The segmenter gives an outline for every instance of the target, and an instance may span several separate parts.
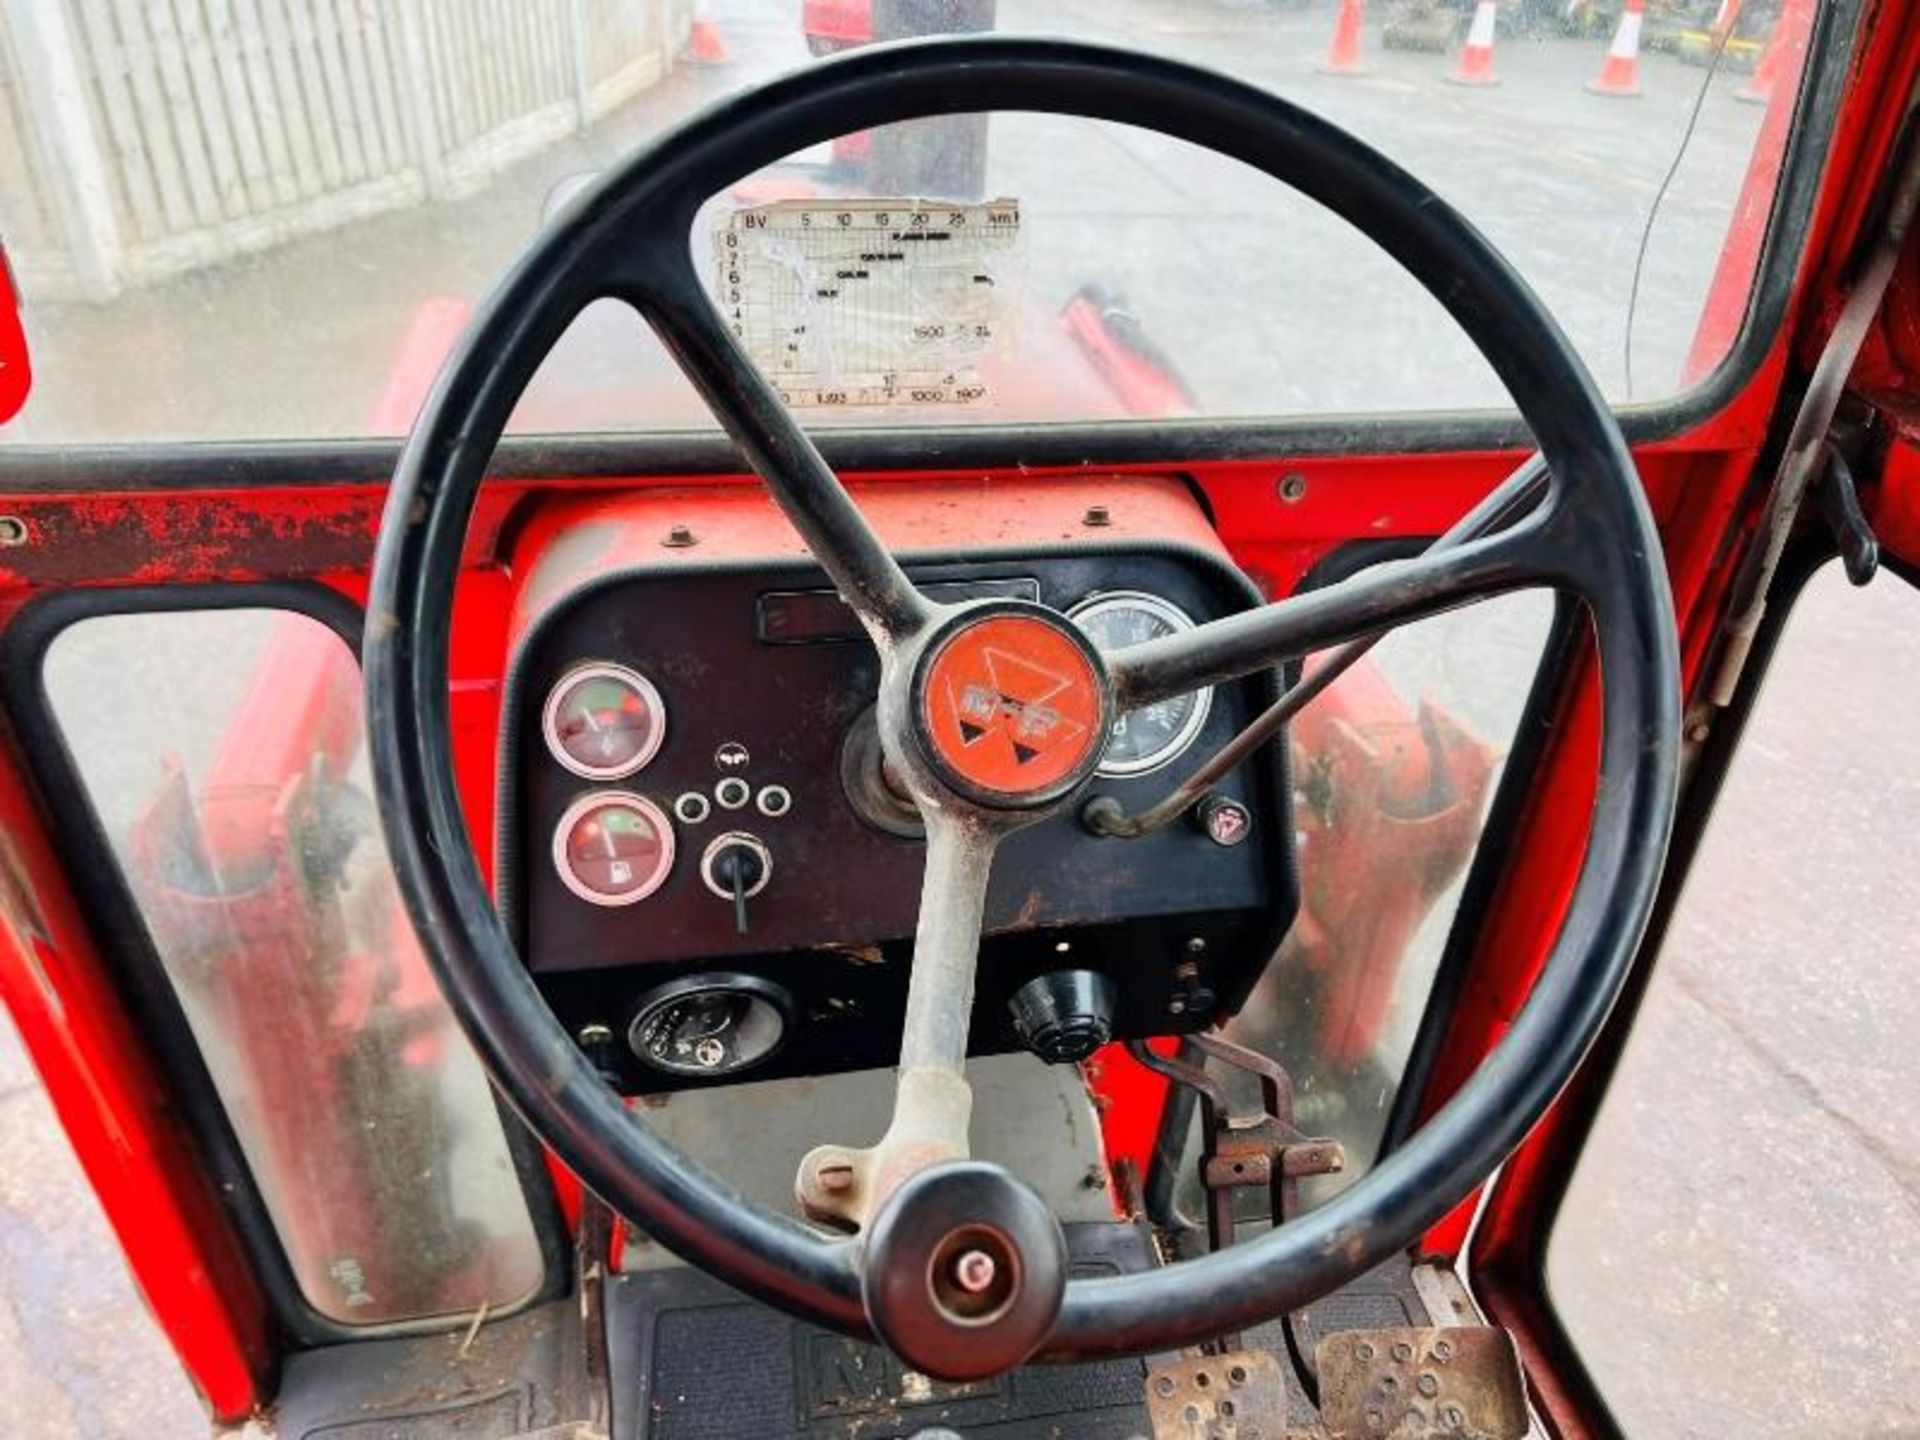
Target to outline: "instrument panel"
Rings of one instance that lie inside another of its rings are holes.
[[[619,1086],[640,1092],[891,1064],[896,1056],[924,854],[917,813],[888,780],[871,715],[879,659],[852,615],[809,563],[718,563],[606,575],[555,605],[528,634],[510,675],[504,736],[501,900],[532,974],[556,1013]],[[1276,946],[1295,905],[1283,746],[1226,779],[1213,796],[1235,825],[1179,825],[1139,841],[1096,837],[1078,819],[1085,801],[1109,794],[1131,810],[1150,806],[1273,698],[1269,676],[1144,708],[1117,722],[1095,781],[1074,806],[1010,838],[1000,849],[989,897],[972,1042],[977,1053],[1027,1047],[1072,1059],[1066,1041],[1170,1033],[1209,1024],[1239,1004]],[[914,581],[939,600],[1016,595],[1068,613],[1105,649],[1133,644],[1258,602],[1244,578],[1215,556],[1182,546],[1146,544],[907,565]]]

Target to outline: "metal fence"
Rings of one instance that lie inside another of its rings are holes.
[[[24,289],[39,298],[99,297],[384,209],[471,190],[505,164],[581,127],[661,78],[688,32],[691,0],[54,0],[0,0],[0,223]]]

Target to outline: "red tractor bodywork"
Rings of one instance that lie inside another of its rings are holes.
[[[873,38],[872,0],[804,0],[802,11],[802,29],[813,54],[824,55],[871,42]]]
[[[11,419],[25,404],[32,382],[32,367],[19,299],[4,248],[0,246],[0,425]]]
[[[1320,1052],[1330,1064],[1351,1070],[1373,1053],[1400,987],[1400,962],[1428,909],[1460,878],[1478,839],[1495,758],[1491,748],[1439,707],[1423,700],[1413,716],[1376,667],[1361,664],[1329,688],[1322,701],[1305,710],[1293,731],[1298,843],[1315,854],[1292,937],[1304,967],[1319,980]],[[1401,877],[1399,884],[1383,885],[1384,876]]]

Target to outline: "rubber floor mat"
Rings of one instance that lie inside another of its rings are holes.
[[[1076,1366],[1034,1366],[982,1384],[949,1385],[915,1374],[879,1347],[838,1336],[770,1310],[696,1271],[683,1269],[622,1276],[608,1290],[615,1440],[900,1440],[917,1436],[971,1440],[1126,1440],[1148,1434],[1143,1398],[1144,1362],[1135,1358]],[[1148,1267],[1153,1257],[1145,1234],[1129,1225],[1066,1226],[1075,1277],[1109,1275]]]
[[[620,1276],[609,1288],[607,1305],[615,1440],[960,1440],[1131,1440],[1151,1434],[1142,1389],[1149,1360],[1126,1359],[1075,1366],[1035,1366],[980,1384],[948,1385],[914,1374],[887,1352],[784,1316],[691,1269]],[[1310,1340],[1328,1331],[1428,1323],[1402,1258],[1365,1275],[1307,1311]],[[1129,1273],[1152,1266],[1153,1252],[1143,1230],[1118,1223],[1065,1226],[1076,1278]],[[1285,1357],[1283,1329],[1275,1322],[1248,1333],[1243,1343]],[[1290,1416],[1297,1425],[1312,1415],[1288,1372]]]

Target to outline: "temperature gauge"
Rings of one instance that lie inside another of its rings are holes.
[[[629,1043],[637,1058],[668,1073],[717,1077],[749,1068],[773,1054],[784,1037],[792,1000],[778,985],[744,973],[689,976],[653,991],[643,999],[629,1031]]]
[[[573,894],[592,904],[614,908],[634,903],[654,893],[668,877],[674,859],[675,837],[666,815],[652,801],[620,792],[608,791],[583,796],[568,807],[557,826],[553,842],[553,858],[559,877]]]
[[[589,780],[615,780],[636,773],[652,760],[665,739],[666,713],[660,693],[650,681],[631,669],[608,663],[592,663],[572,669],[553,687],[543,710],[543,731],[549,750],[558,762],[573,773]]]
[[[1212,702],[1212,690],[1207,689],[1156,702],[1117,716],[1098,773],[1107,777],[1137,776],[1161,768],[1186,751],[1202,729]],[[1098,649],[1109,652],[1194,628],[1193,620],[1173,604],[1144,592],[1112,592],[1089,599],[1067,613]]]

